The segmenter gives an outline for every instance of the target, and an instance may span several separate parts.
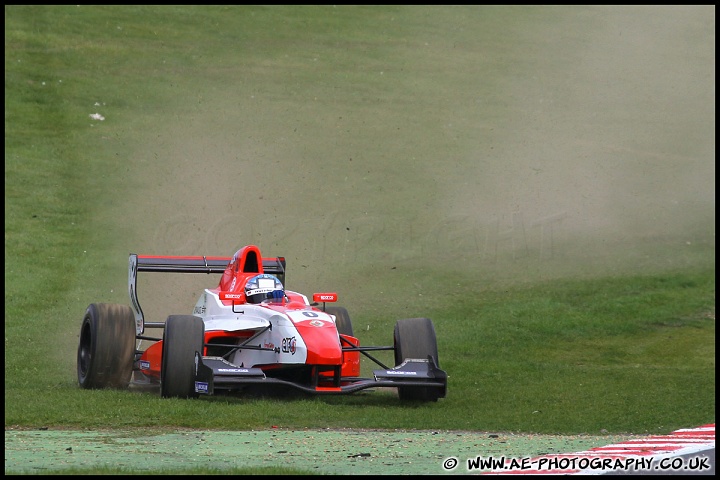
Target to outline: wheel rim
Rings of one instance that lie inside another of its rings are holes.
[[[86,378],[91,362],[91,358],[89,332],[87,328],[85,328],[82,333],[79,350],[79,366],[80,374],[82,379]]]

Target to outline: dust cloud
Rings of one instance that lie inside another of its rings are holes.
[[[574,275],[597,267],[607,274],[619,266],[636,269],[687,264],[689,249],[704,244],[714,261],[715,135],[715,7],[558,7],[514,9],[494,31],[479,9],[442,10],[402,44],[377,47],[387,57],[370,60],[365,51],[348,49],[344,54],[357,57],[336,68],[321,44],[309,52],[288,46],[288,54],[270,67],[247,71],[248,58],[225,83],[195,94],[193,105],[148,135],[131,162],[133,183],[143,190],[118,209],[136,211],[128,226],[127,250],[136,253],[179,255],[230,255],[243,244],[258,244],[265,255],[288,257],[288,278],[299,291],[331,288],[322,275],[344,278],[342,288],[395,268],[442,267],[479,275]],[[298,65],[312,64],[316,70],[309,82],[297,74]]]

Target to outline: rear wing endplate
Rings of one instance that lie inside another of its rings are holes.
[[[136,334],[141,335],[144,331],[144,316],[137,297],[137,272],[193,273],[223,274],[233,257],[183,256],[157,256],[130,254],[129,262],[128,287],[131,305],[136,320]],[[284,257],[272,257],[270,258],[262,258],[263,271],[277,276],[285,284],[285,273],[286,261]]]

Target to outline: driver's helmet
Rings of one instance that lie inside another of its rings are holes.
[[[248,303],[257,304],[269,299],[274,302],[281,302],[284,297],[284,288],[281,282],[276,276],[269,274],[260,274],[250,278],[247,282],[244,288],[245,297]]]

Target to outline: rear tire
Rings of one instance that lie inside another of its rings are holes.
[[[354,336],[353,331],[352,323],[348,312],[346,308],[342,307],[326,307],[325,312],[332,315],[336,316],[336,326],[339,333],[350,336]]]
[[[204,324],[201,318],[189,315],[169,316],[165,324],[163,335],[161,370],[161,396],[165,398],[195,398],[199,396],[195,389],[195,351],[203,356],[204,338]]]
[[[431,355],[439,368],[438,354],[435,330],[432,321],[427,318],[398,319],[394,329],[394,346],[396,367],[407,359],[420,359],[425,360]],[[435,388],[419,387],[397,387],[400,400],[437,401],[441,393]]]
[[[129,306],[116,304],[99,303],[89,305],[86,310],[81,327],[80,337],[77,355],[77,373],[79,386],[86,389],[116,388],[124,389],[129,386],[134,360],[136,331],[134,314]]]

